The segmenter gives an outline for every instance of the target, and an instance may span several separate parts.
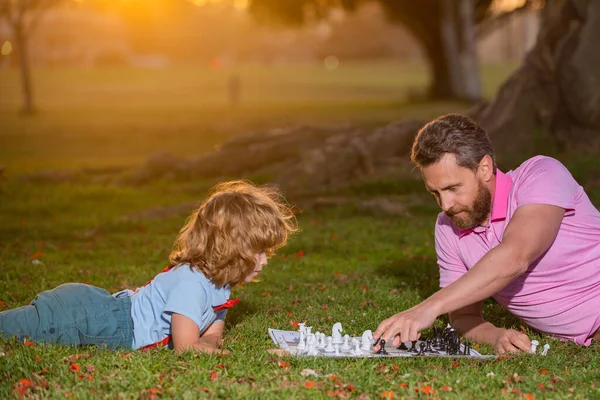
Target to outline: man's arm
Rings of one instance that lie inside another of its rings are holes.
[[[485,254],[475,266],[456,281],[436,293],[418,305],[383,321],[374,333],[376,337],[383,335],[387,338],[396,337],[394,343],[417,340],[422,330],[430,326],[438,316],[448,313],[479,302],[495,294],[527,270],[530,264],[539,258],[550,246],[556,238],[565,210],[557,206],[538,204],[528,204],[517,209],[504,233],[502,243]]]
[[[493,345],[496,352],[502,354],[505,352],[517,352],[519,349],[526,352],[530,352],[531,346],[531,342],[527,335],[511,329],[505,329],[496,327],[489,322],[484,320],[482,309],[482,302],[467,306],[449,313],[450,321],[451,325],[459,331],[465,337],[473,341],[487,343]]]
[[[179,352],[189,349],[197,350],[209,353],[215,352],[219,347],[223,332],[224,325],[224,321],[216,321],[207,328],[201,336],[198,326],[193,320],[180,314],[173,313],[171,323],[172,338],[174,349]],[[222,350],[218,352],[223,354],[228,352]]]

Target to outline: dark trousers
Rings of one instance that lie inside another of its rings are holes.
[[[72,345],[76,346],[95,345],[101,347],[114,349],[119,348],[131,349],[133,324],[131,317],[131,301],[129,297],[116,298],[110,295],[106,290],[88,285],[76,283],[67,283],[50,290],[40,293],[29,305],[5,311],[0,313],[0,333],[4,336],[10,337],[15,335],[19,338],[28,337],[30,341]]]

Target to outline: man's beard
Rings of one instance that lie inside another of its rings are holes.
[[[452,209],[445,212],[448,216],[457,227],[463,230],[471,229],[481,224],[487,220],[490,215],[492,199],[490,191],[481,183],[479,183],[477,194],[472,206],[470,209],[456,210]],[[465,218],[455,217],[456,213],[463,211],[467,214]]]

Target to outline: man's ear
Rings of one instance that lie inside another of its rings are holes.
[[[478,171],[477,171],[481,178],[486,182],[490,181],[493,175],[493,162],[492,158],[488,155],[486,155],[479,161]]]

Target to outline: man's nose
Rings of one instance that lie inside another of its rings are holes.
[[[445,195],[441,195],[440,198],[440,206],[444,212],[447,212],[453,208],[454,202],[451,197],[452,196]]]

